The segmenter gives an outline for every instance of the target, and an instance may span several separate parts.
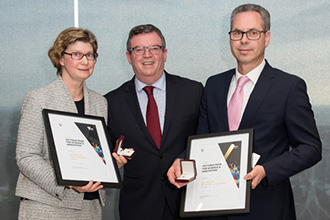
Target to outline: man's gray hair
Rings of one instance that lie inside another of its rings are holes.
[[[270,14],[266,9],[259,5],[253,4],[243,4],[245,5],[241,5],[234,9],[231,15],[231,29],[232,31],[233,22],[236,15],[243,12],[256,12],[260,14],[262,20],[263,26],[263,31],[267,31],[270,30]]]

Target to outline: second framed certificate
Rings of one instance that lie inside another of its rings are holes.
[[[244,213],[249,213],[250,195],[250,181],[246,181],[243,177],[251,170],[251,161],[253,137],[253,129],[247,129],[243,130],[192,136],[188,137],[187,154],[187,158],[196,160],[197,177],[194,181],[188,184],[184,189],[182,195],[180,214],[183,217],[206,216],[224,215]]]

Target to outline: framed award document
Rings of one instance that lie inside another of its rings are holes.
[[[253,129],[247,129],[235,131],[192,136],[188,137],[187,150],[187,159],[195,160],[197,172],[196,179],[183,188],[181,202],[180,213],[181,217],[212,216],[248,213],[250,206],[250,181],[246,181],[243,177],[251,170],[251,161],[253,137]]]
[[[85,185],[91,180],[95,181],[100,181],[104,187],[120,188],[122,184],[121,177],[115,159],[112,157],[110,149],[111,144],[106,127],[104,118],[96,116],[81,116],[77,114],[46,109],[44,109],[43,114],[45,127],[49,145],[58,184],[66,186],[80,186]]]

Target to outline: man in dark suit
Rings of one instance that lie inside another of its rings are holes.
[[[133,147],[137,154],[124,166],[123,187],[120,194],[119,212],[121,220],[143,219],[148,220],[165,220],[178,219],[179,191],[169,183],[166,174],[168,169],[178,155],[185,150],[187,137],[196,133],[201,99],[203,88],[202,84],[194,81],[170,74],[163,70],[167,55],[167,51],[164,37],[159,29],[152,25],[140,25],[133,28],[129,34],[126,53],[128,61],[132,66],[135,76],[116,90],[112,91],[105,95],[108,101],[109,127],[110,136],[112,141],[118,139],[121,135],[125,136],[124,147]],[[144,90],[145,86],[153,86],[153,94],[157,107],[157,119],[152,119],[150,123],[157,122],[159,137],[155,127],[149,130],[148,113],[150,98]],[[118,161],[127,162],[114,155]]]
[[[292,190],[289,177],[312,166],[321,160],[321,143],[315,122],[313,113],[306,90],[306,83],[298,77],[273,68],[268,63],[264,58],[264,52],[270,41],[270,16],[268,11],[261,6],[249,4],[237,7],[232,13],[231,19],[230,44],[232,53],[237,61],[237,68],[211,77],[207,81],[203,95],[198,129],[198,133],[211,133],[250,128],[254,128],[254,135],[253,152],[261,156],[256,165],[243,179],[251,180],[251,187],[250,214],[206,218],[215,220],[224,219],[265,220],[283,220],[296,219]],[[231,104],[239,79],[247,77],[247,82],[243,87],[243,98],[240,102],[240,110],[231,110]],[[171,182],[177,186],[182,186],[175,182],[175,176],[181,172],[176,161],[170,169],[168,175]],[[236,126],[231,123],[237,119]]]

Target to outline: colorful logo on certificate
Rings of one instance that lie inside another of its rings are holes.
[[[235,142],[233,143],[219,143],[219,146],[223,154],[228,166],[231,173],[235,182],[237,187],[239,187],[240,173],[240,164],[241,146],[241,142]]]
[[[88,124],[80,123],[75,122],[75,123],[80,130],[84,135],[91,145],[101,160],[106,164],[106,163],[103,152],[102,147],[100,143],[99,138],[97,131],[96,126],[92,124]]]

